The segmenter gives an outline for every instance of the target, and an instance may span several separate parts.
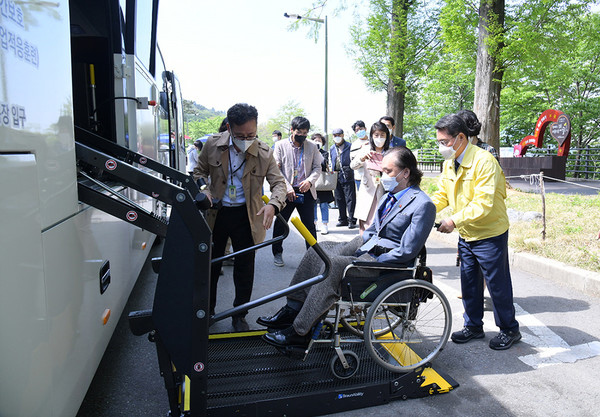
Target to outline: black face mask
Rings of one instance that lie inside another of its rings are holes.
[[[304,136],[300,135],[294,135],[294,139],[297,143],[302,144],[306,140],[307,136],[305,134]]]

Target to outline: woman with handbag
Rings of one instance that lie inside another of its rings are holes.
[[[329,204],[334,201],[334,196],[332,191],[335,187],[337,183],[337,179],[332,182],[333,188],[325,190],[331,186],[327,184],[327,177],[332,172],[329,168],[329,154],[325,145],[323,136],[318,133],[314,133],[311,138],[317,145],[322,156],[323,160],[321,164],[322,172],[320,177],[316,184],[317,198],[315,206],[315,212],[314,216],[315,220],[315,230],[319,230],[317,226],[317,207],[320,207],[322,227],[320,228],[320,233],[324,235],[328,234]]]
[[[376,122],[371,127],[369,135],[370,146],[363,146],[357,155],[352,160],[350,167],[355,170],[361,171],[362,176],[361,185],[357,194],[357,202],[355,210],[355,216],[359,221],[360,235],[369,227],[373,220],[378,201],[385,191],[380,183],[380,179],[382,174],[381,162],[383,158],[383,154],[389,149],[391,136],[389,130],[386,125],[380,122]]]

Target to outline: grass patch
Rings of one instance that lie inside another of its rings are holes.
[[[511,222],[509,232],[509,246],[517,252],[526,252],[562,262],[566,264],[593,271],[600,272],[600,242],[598,238],[600,231],[600,195],[591,196],[575,195],[565,195],[553,193],[546,193],[546,239],[542,240],[543,221],[526,221]],[[541,195],[510,189],[507,192],[506,207],[522,212],[533,211],[541,213],[542,209]],[[424,177],[421,188],[430,195],[437,190],[437,178],[428,178]],[[438,217],[443,217],[449,214],[446,208]]]

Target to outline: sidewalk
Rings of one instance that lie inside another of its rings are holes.
[[[516,252],[509,248],[510,266],[521,270],[527,273],[535,275],[552,280],[559,284],[568,286],[581,292],[587,295],[600,297],[600,273],[598,273],[567,265],[561,262],[555,261],[550,259],[527,253]],[[432,239],[456,246],[458,239],[458,233],[444,234],[433,230],[428,239]]]

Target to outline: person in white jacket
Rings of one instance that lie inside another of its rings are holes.
[[[389,149],[391,137],[390,133],[386,125],[380,122],[376,122],[371,127],[369,135],[369,146],[363,146],[352,160],[350,166],[356,173],[360,172],[361,184],[357,193],[357,201],[355,211],[355,216],[359,221],[360,235],[369,227],[373,220],[378,201],[384,193],[380,180],[382,173],[381,162],[383,158],[383,154]]]

